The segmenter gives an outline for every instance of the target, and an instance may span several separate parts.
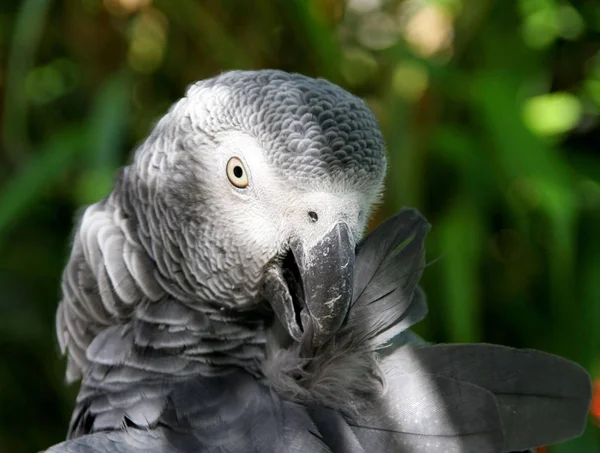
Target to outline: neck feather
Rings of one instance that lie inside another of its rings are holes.
[[[265,324],[257,316],[221,306],[185,293],[186,276],[175,269],[178,260],[162,249],[144,216],[153,216],[151,194],[139,195],[133,203],[125,171],[118,180],[117,189],[107,199],[86,208],[76,231],[71,255],[63,275],[62,286],[63,298],[57,311],[57,332],[62,350],[68,357],[67,380],[72,381],[82,378],[91,385],[96,373],[129,373],[155,375],[188,375],[194,373],[213,374],[226,367],[239,366],[256,373],[264,356]]]

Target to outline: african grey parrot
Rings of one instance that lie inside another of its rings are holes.
[[[68,360],[67,381],[83,379],[66,441],[46,451],[54,453],[331,452],[464,452],[491,453],[525,449],[577,436],[583,428],[590,397],[590,378],[580,366],[550,354],[491,345],[429,345],[407,329],[427,314],[425,295],[417,285],[424,267],[424,239],[430,225],[416,210],[404,209],[361,240],[371,209],[380,196],[386,166],[384,141],[373,114],[363,101],[327,81],[273,70],[228,72],[193,85],[159,122],[137,150],[132,163],[120,172],[113,192],[107,198],[87,208],[79,222],[62,282],[63,298],[56,313],[59,343]]]

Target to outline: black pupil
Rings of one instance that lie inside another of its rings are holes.
[[[236,178],[241,178],[243,175],[243,169],[239,166],[235,166],[233,169],[233,173]]]

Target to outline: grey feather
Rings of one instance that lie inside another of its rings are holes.
[[[481,386],[494,394],[497,400],[506,440],[505,449],[509,451],[556,443],[579,435],[585,424],[591,397],[591,383],[585,370],[575,363],[553,355],[533,350],[520,350],[497,345],[475,344],[471,345],[438,345],[418,348],[404,347],[384,359],[382,364],[385,374],[389,374],[388,368],[416,375],[432,373]]]
[[[126,413],[126,429],[108,435],[101,433],[79,437],[50,449],[48,453],[82,453],[90,451],[97,453],[117,452],[122,453],[136,453],[144,448],[146,452],[185,453],[194,451],[203,452],[257,453],[294,452],[301,453],[312,452],[331,453],[305,408],[290,402],[282,401],[265,386],[246,373],[233,371],[227,375],[216,378],[191,379],[171,386],[159,419],[149,425],[144,417],[148,412]],[[148,413],[152,414],[156,408],[152,407]]]
[[[431,226],[418,211],[411,209],[404,209],[380,225],[358,245],[355,268],[354,301],[345,324],[338,335],[353,335],[361,341],[367,341],[376,348],[382,348],[393,338],[401,332],[425,317],[427,310],[424,293],[416,288],[424,267],[424,238]]]
[[[455,453],[490,453],[503,451],[504,436],[495,398],[492,393],[480,387],[441,376],[426,374],[422,375],[404,374],[404,370],[398,368],[394,373],[385,373],[388,384],[387,392],[369,408],[348,422],[362,444],[369,447],[370,451],[444,452]]]
[[[124,431],[101,432],[87,435],[55,445],[46,451],[46,453],[176,453],[175,449],[171,448],[167,441],[163,431],[159,430],[153,431],[130,430]]]
[[[333,453],[365,453],[369,450],[365,450],[354,432],[345,417],[340,413],[327,408],[319,407],[310,407],[309,412],[310,416],[321,434],[324,441],[330,448]]]

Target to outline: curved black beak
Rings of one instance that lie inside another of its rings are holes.
[[[312,238],[308,241],[302,238],[295,237],[290,240],[290,251],[280,267],[274,267],[268,270],[263,284],[263,294],[270,302],[280,322],[294,340],[303,342],[303,347],[315,348],[321,346],[329,340],[342,325],[351,303],[354,272],[355,246],[353,238],[348,226],[344,222],[339,222],[317,239]]]

